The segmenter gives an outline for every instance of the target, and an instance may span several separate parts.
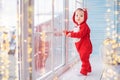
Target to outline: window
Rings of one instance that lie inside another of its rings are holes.
[[[69,30],[72,30],[74,27],[75,26],[72,20],[72,17],[75,10],[76,9],[79,7],[79,8],[83,8],[83,2],[81,1],[73,0],[69,0]],[[72,38],[69,39],[68,48],[68,55],[69,61],[70,61],[78,55],[74,44],[74,39]]]
[[[64,12],[63,5],[63,0],[59,1],[60,0],[55,0],[53,3],[52,0],[42,0],[44,1],[35,0],[34,9],[35,10],[34,13],[34,31],[35,36],[34,37],[34,41],[35,51],[34,56],[35,62],[36,76],[37,74],[36,79],[42,79],[50,73],[54,73],[54,70],[56,70],[63,66],[64,62],[65,55],[64,52],[65,47],[64,46],[64,41],[65,37],[62,34],[62,32],[64,28],[64,17],[63,10]],[[61,4],[58,4],[59,3]],[[55,5],[52,5],[53,4]]]
[[[52,20],[52,0],[40,0],[42,1],[38,0],[35,0],[34,5],[34,24],[35,22],[34,27],[34,48],[35,46],[34,51],[35,51],[34,54],[35,64],[36,78],[40,78],[48,74],[52,71],[52,64],[53,66],[52,59],[52,54],[51,56],[52,52],[52,46],[51,48],[52,44],[52,22],[51,24]]]

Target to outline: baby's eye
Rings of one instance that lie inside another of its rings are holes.
[[[80,15],[75,15],[78,17]]]
[[[80,17],[83,17],[83,15],[80,15]]]

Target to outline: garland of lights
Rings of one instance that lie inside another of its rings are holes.
[[[30,1],[28,8],[28,25],[29,23],[28,31],[28,35],[27,42],[28,40],[27,44],[28,48],[27,46],[27,51],[28,55],[27,53],[28,57],[27,60],[28,58],[29,68],[28,66],[29,75],[29,80],[32,80],[32,23],[33,25],[32,20],[33,6],[31,4],[31,0],[27,1],[29,2]]]
[[[106,18],[107,24],[107,29],[106,27],[107,33],[107,40],[106,38],[103,42],[103,46],[104,50],[103,52],[105,53],[102,53],[104,58],[103,57],[105,65],[105,69],[103,73],[102,80],[119,80],[119,74],[116,69],[116,67],[120,65],[120,61],[119,50],[118,48],[120,48],[120,43],[116,41],[118,40],[116,39],[120,39],[120,35],[116,33],[118,32],[115,31],[115,28],[119,27],[114,24],[119,23],[115,18],[115,20],[114,22],[111,18],[110,20],[110,14],[114,12],[114,17],[120,14],[119,13],[119,12],[115,10],[114,11],[112,11],[111,6],[114,6],[114,10],[115,8],[115,6],[119,6],[120,6],[120,5],[118,5],[118,1],[117,0],[111,1],[107,0],[107,9],[108,7],[107,12]]]
[[[107,11],[107,17],[106,15],[107,19],[106,17],[107,25],[107,29],[106,27],[107,35],[108,38],[104,40],[103,44],[104,46],[108,46],[112,48],[108,50],[110,51],[106,53],[108,55],[106,56],[111,56],[113,62],[110,63],[112,64],[119,64],[120,63],[119,59],[120,57],[118,56],[117,55],[117,48],[119,48],[120,47],[120,43],[118,43],[116,39],[120,37],[120,34],[119,36],[115,30],[116,27],[115,26],[113,22],[114,21],[110,19],[110,15],[112,12],[110,8],[110,5],[112,4],[107,4],[109,5]],[[115,11],[114,15],[115,13],[115,16],[118,15],[118,11]],[[110,3],[109,0],[108,3]],[[112,6],[116,4],[111,3],[114,4]],[[117,3],[116,1],[115,3]],[[112,57],[111,55],[112,53]]]
[[[2,80],[8,80],[9,78],[9,56],[7,54],[9,50],[9,44],[8,37],[8,33],[7,32],[3,32],[2,36],[1,40],[2,38],[1,48],[1,52],[2,52],[0,56],[1,61],[0,59],[1,62],[0,62],[2,65],[0,68],[0,73],[2,76]]]

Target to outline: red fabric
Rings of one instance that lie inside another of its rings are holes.
[[[89,60],[90,55],[92,52],[92,44],[90,38],[90,29],[86,22],[87,20],[87,10],[84,10],[84,20],[79,26],[77,23],[75,20],[75,13],[74,11],[73,18],[73,22],[78,25],[80,29],[78,32],[73,32],[75,31],[69,32],[71,33],[71,37],[74,38],[80,38],[80,41],[79,41],[75,43],[77,51],[78,51],[80,58],[82,62],[82,67],[80,73],[85,74],[83,75],[87,75],[88,72],[91,72],[91,66]]]

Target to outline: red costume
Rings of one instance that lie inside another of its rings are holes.
[[[86,22],[87,18],[87,10],[83,10],[84,14],[84,21],[82,23],[78,24],[75,20],[75,13],[74,11],[73,18],[73,22],[77,25],[79,26],[80,30],[77,32],[71,31],[67,31],[66,34],[70,33],[72,35],[70,37],[74,38],[78,38],[81,39],[77,42],[75,42],[75,45],[80,57],[82,64],[80,73],[84,74],[82,75],[87,75],[88,72],[91,72],[91,66],[89,60],[90,55],[92,52],[92,46],[90,38],[90,29]]]

